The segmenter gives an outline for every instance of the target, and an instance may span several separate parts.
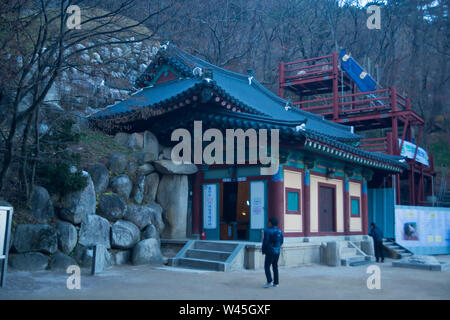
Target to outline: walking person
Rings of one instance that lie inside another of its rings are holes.
[[[381,229],[372,222],[371,225],[371,230],[369,234],[373,239],[374,241],[374,248],[375,252],[376,262],[379,262],[380,258],[382,263],[384,262],[383,247],[383,233]]]
[[[269,218],[269,228],[264,231],[264,236],[262,246],[262,252],[265,256],[265,261],[264,265],[267,282],[264,286],[264,288],[277,287],[279,286],[278,262],[280,254],[280,248],[284,240],[282,232],[278,227],[278,220],[274,217]],[[274,276],[273,277],[273,283],[270,267],[272,266]]]

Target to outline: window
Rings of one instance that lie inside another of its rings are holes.
[[[359,197],[351,197],[351,216],[354,217],[360,217],[360,201]]]
[[[301,198],[300,193],[300,189],[288,188],[287,187],[285,191],[286,197],[286,213],[289,214],[299,214],[301,213],[300,208],[300,200]]]

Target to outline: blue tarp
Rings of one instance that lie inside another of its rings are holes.
[[[356,84],[361,92],[366,92],[375,90],[376,84],[375,80],[348,54],[346,52],[344,49],[341,49],[340,56],[341,63],[341,67]]]

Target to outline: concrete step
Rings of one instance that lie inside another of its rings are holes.
[[[363,262],[367,260],[365,256],[359,255],[355,256],[353,256],[341,258],[341,265],[344,266],[349,266],[354,263],[356,263]]]
[[[188,258],[182,257],[184,258],[179,258],[177,262],[177,265],[181,267],[197,269],[209,270],[218,271],[224,271],[225,267],[224,263],[217,261],[208,260],[202,259]]]
[[[215,251],[229,252],[230,254],[237,246],[238,245],[233,243],[217,242],[213,242],[209,241],[199,240],[194,243],[194,249],[199,249]]]
[[[413,255],[412,253],[406,252],[405,253],[401,253],[401,258],[409,257]]]
[[[348,248],[344,247],[342,248],[341,249],[341,253],[340,251],[341,257],[349,257],[358,255],[358,251],[354,248]]]
[[[351,266],[358,266],[365,265],[373,263],[372,262],[368,260],[363,260],[365,261],[358,261],[352,262],[348,265]]]
[[[185,255],[187,258],[204,259],[204,260],[219,261],[223,262],[227,260],[231,253],[229,252],[211,250],[197,249],[190,249],[188,250],[187,250]]]

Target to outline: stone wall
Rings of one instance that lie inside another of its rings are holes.
[[[174,165],[170,159],[170,149],[160,145],[156,137],[149,131],[134,134],[118,133],[115,137],[116,142],[128,148],[130,152],[126,154],[112,154],[106,164],[96,163],[89,166],[83,173],[87,178],[88,184],[83,190],[65,195],[61,198],[49,195],[46,189],[39,186],[34,187],[28,214],[41,224],[18,224],[14,230],[9,259],[9,263],[12,268],[23,270],[65,270],[70,265],[78,265],[82,267],[91,267],[93,259],[93,248],[96,244],[105,246],[105,266],[128,263],[137,264],[163,263],[165,259],[160,252],[160,237],[171,239],[186,238],[188,201],[188,175],[197,172],[197,167],[192,164]]]

